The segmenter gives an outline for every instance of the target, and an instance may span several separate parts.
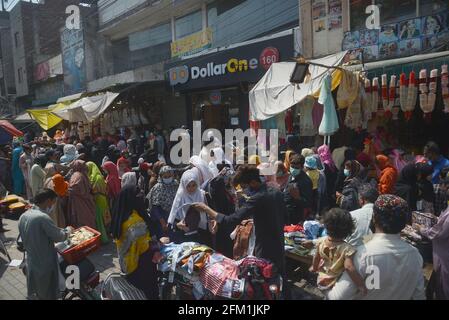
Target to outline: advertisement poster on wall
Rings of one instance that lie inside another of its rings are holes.
[[[329,22],[329,30],[333,30],[342,28],[342,4],[341,0],[329,0],[328,2]]]
[[[313,0],[312,9],[312,16],[313,20],[317,20],[326,17],[326,4],[325,0]]]
[[[400,23],[399,26],[399,31],[400,29],[399,35],[399,39],[403,40],[417,38],[415,37],[420,37],[421,33],[421,19],[412,19]]]
[[[320,20],[314,21],[314,30],[317,34],[318,33],[326,30],[326,19],[324,19]]]
[[[82,30],[71,30],[66,28],[61,31],[61,42],[64,76],[65,94],[68,95],[84,91],[86,84],[86,71],[85,52],[84,35]]]

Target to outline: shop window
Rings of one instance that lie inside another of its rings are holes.
[[[440,12],[449,9],[449,1],[445,0],[419,0],[419,15],[421,16],[425,16]]]
[[[171,27],[171,23],[166,23],[159,26],[146,30],[140,32],[134,33],[129,36],[129,47],[130,51],[134,51],[146,48],[149,48],[153,46],[157,46],[164,43],[170,43],[172,40]]]
[[[351,30],[356,30],[365,29],[366,27],[366,23],[367,15],[365,11],[368,6],[373,4],[373,0],[351,0],[350,7],[350,22]]]
[[[176,39],[180,39],[189,35],[193,34],[202,30],[202,11],[198,11],[180,18],[176,19],[175,24],[176,35]]]
[[[415,18],[417,15],[417,0],[400,0],[402,1],[394,0],[375,0],[375,4],[379,6],[380,12],[381,24],[393,23],[412,18]]]
[[[298,24],[299,0],[293,0],[274,1],[270,0],[249,0],[243,1],[226,0],[222,1],[215,1],[207,6],[208,25],[213,31],[213,47],[217,47],[224,46],[256,38],[265,35],[297,26]]]

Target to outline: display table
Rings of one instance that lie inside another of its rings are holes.
[[[307,269],[308,268],[313,265],[312,264],[313,260],[313,256],[303,256],[297,255],[288,251],[286,251],[285,254],[286,258],[293,260],[302,264],[303,265],[307,265]]]

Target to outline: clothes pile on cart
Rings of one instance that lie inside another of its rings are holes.
[[[237,261],[228,258],[216,252],[212,249],[206,246],[197,243],[190,242],[179,244],[169,244],[160,249],[164,258],[157,268],[162,272],[172,272],[181,276],[192,284],[194,297],[198,300],[213,296],[225,299],[245,300],[272,299],[273,295],[270,289],[271,284],[275,283],[279,284],[283,281],[276,271],[272,263],[266,260],[249,256]]]

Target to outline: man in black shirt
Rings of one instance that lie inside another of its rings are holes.
[[[242,188],[247,189],[247,192],[250,196],[241,208],[231,215],[227,216],[221,213],[218,213],[204,204],[195,204],[195,208],[199,211],[205,212],[212,219],[217,221],[218,225],[236,225],[243,221],[251,218],[254,220],[255,234],[255,241],[254,256],[271,261],[283,276],[285,269],[284,232],[283,232],[286,207],[285,207],[282,193],[275,189],[270,188],[265,184],[261,182],[259,170],[252,166],[241,166],[238,171],[234,179],[234,183],[240,184]]]

